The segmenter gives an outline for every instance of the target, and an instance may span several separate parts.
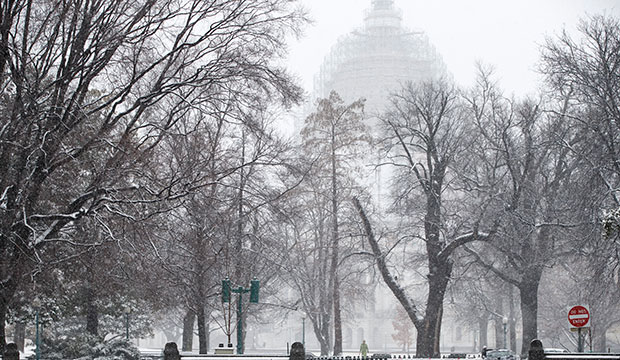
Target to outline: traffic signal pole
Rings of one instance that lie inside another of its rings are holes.
[[[238,298],[237,317],[237,354],[243,354],[243,332],[242,309],[242,293],[250,291],[242,287],[238,287],[240,288],[232,291],[239,294]]]
[[[222,281],[222,302],[230,302],[230,292],[239,294],[238,298],[237,315],[237,354],[243,354],[243,315],[243,299],[242,294],[245,293],[250,292],[250,303],[258,303],[259,295],[259,282],[256,278],[251,281],[251,285],[249,289],[244,288],[240,286],[236,289],[231,289],[230,280],[227,279]]]

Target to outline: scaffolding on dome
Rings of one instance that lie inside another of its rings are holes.
[[[366,10],[363,26],[340,38],[326,57],[314,82],[314,92],[316,98],[327,96],[331,90],[336,90],[346,102],[363,98],[367,99],[366,108],[372,111],[380,111],[387,100],[388,93],[398,89],[400,84],[406,81],[422,81],[440,77],[448,73],[441,57],[430,43],[427,36],[421,31],[412,31],[402,26],[402,12],[394,6],[394,0],[373,0],[371,9]]]

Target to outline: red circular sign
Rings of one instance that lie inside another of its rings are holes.
[[[578,305],[571,308],[568,314],[568,319],[571,325],[578,328],[586,326],[588,324],[590,316],[588,309],[583,306]]]

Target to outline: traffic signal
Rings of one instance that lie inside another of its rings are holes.
[[[259,299],[259,289],[260,285],[259,284],[259,280],[255,279],[253,279],[252,281],[251,279],[250,290],[250,302],[253,303],[258,303]]]
[[[224,279],[226,280],[222,280],[222,302],[230,302],[231,292],[231,284],[229,279]]]

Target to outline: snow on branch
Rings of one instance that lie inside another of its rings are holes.
[[[105,194],[124,192],[138,189],[138,186],[127,186],[129,187],[118,188],[96,189],[85,193],[78,197],[67,207],[70,212],[65,213],[45,214],[33,214],[28,216],[24,208],[23,215],[23,223],[30,231],[33,239],[29,246],[36,247],[54,234],[61,230],[67,224],[78,220],[84,216],[88,211],[84,206],[89,201],[94,201],[105,202]],[[44,229],[37,231],[28,221],[35,221],[40,224],[48,221],[52,221]]]
[[[419,316],[419,311],[411,299],[407,297],[404,290],[396,281],[390,272],[384,255],[381,251],[373,232],[372,227],[365,212],[358,199],[354,197],[353,200],[354,205],[360,215],[367,238],[370,244],[377,263],[377,265],[384,281],[404,308],[416,327],[421,326],[422,319]]]
[[[82,216],[83,216],[85,211],[81,210],[68,214],[38,214],[30,215],[28,218],[32,220],[64,220],[73,221],[77,220]]]
[[[10,189],[13,185],[10,185],[5,188],[1,196],[0,197],[0,207],[1,209],[5,209],[6,208],[6,204],[7,194]]]
[[[474,241],[488,241],[492,238],[492,233],[480,232],[475,230],[468,233],[460,235],[455,238],[440,252],[439,257],[443,258],[447,258],[458,248],[464,245]]]

